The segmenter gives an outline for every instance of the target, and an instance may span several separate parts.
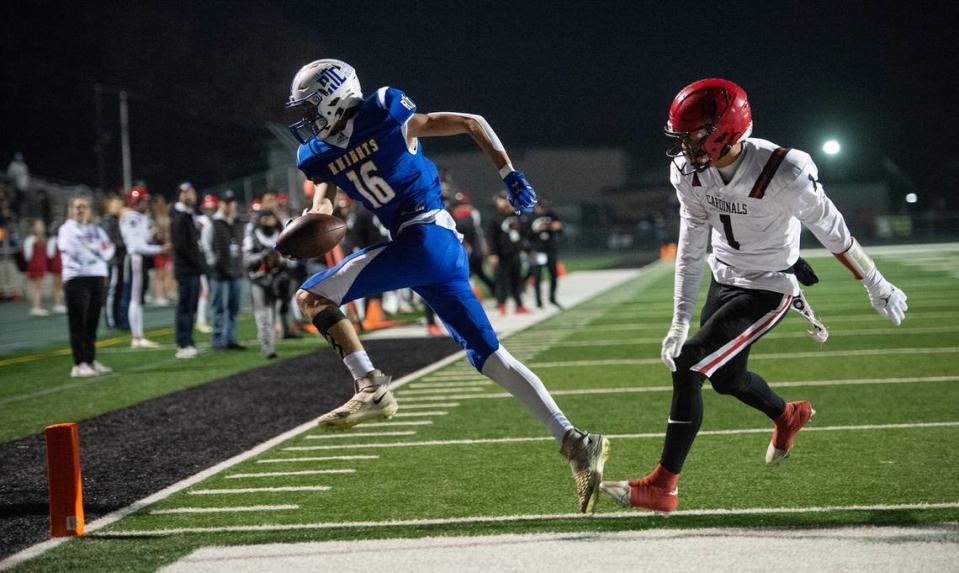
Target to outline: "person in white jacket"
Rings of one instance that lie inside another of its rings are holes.
[[[56,243],[62,257],[64,288],[74,366],[71,371],[71,377],[86,377],[109,373],[111,369],[96,360],[96,336],[105,290],[105,283],[108,272],[108,261],[112,258],[115,248],[103,228],[89,222],[92,215],[90,198],[85,195],[76,195],[69,202],[69,219],[59,228]]]

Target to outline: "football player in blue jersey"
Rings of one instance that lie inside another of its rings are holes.
[[[423,154],[420,138],[468,134],[494,163],[505,183],[510,201],[517,210],[530,211],[537,197],[521,172],[514,169],[499,138],[482,116],[464,113],[418,113],[415,103],[397,88],[381,87],[365,100],[355,70],[343,61],[323,58],[303,66],[292,81],[288,108],[295,110],[300,120],[289,128],[300,143],[297,165],[316,186],[312,211],[329,215],[337,186],[372,211],[389,230],[392,240],[353,253],[338,265],[313,276],[301,285],[296,297],[299,307],[343,360],[355,380],[355,395],[344,405],[318,418],[319,425],[331,429],[346,429],[369,419],[389,419],[398,409],[389,387],[390,377],[377,370],[339,306],[372,293],[411,287],[435,310],[478,371],[503,386],[545,424],[571,465],[582,512],[592,511],[608,450],[607,438],[579,431],[569,422],[538,377],[503,348],[470,286],[468,257],[451,216],[443,207],[438,171]]]

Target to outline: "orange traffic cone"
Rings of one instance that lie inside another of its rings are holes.
[[[562,277],[567,275],[567,271],[565,266],[563,262],[561,261],[557,261],[557,273],[558,277]]]

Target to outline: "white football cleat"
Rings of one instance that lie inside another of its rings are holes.
[[[104,365],[95,359],[92,364],[92,369],[99,375],[112,373],[113,369],[109,367]]]
[[[145,338],[135,338],[131,340],[131,348],[138,349],[155,349],[161,346],[157,343],[152,341]]]
[[[83,363],[74,366],[71,371],[71,377],[78,378],[83,378],[96,376],[97,372],[87,363]]]
[[[391,419],[398,409],[398,405],[389,387],[391,377],[378,370],[374,370],[365,377],[354,382],[355,388],[355,395],[343,405],[321,416],[317,421],[319,426],[333,430],[341,430],[348,429],[365,421]]]
[[[609,440],[604,436],[596,434],[588,434],[576,429],[571,429],[565,435],[560,453],[568,459],[573,477],[576,482],[580,513],[589,513],[593,512],[603,474],[604,465],[609,453]]]
[[[186,347],[178,348],[175,354],[175,358],[180,359],[188,359],[196,357],[199,353],[197,349],[192,346]]]

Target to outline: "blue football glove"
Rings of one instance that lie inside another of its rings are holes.
[[[518,212],[529,213],[537,202],[537,197],[535,192],[526,179],[524,174],[519,171],[512,171],[503,179],[508,191],[508,199],[510,203]]]

